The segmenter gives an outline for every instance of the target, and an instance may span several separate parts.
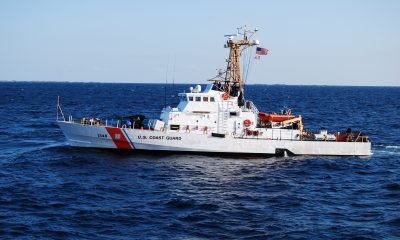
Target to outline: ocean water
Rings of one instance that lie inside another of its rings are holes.
[[[354,129],[366,132],[372,141],[373,155],[369,157],[332,157],[302,156],[247,159],[194,155],[163,155],[74,148],[70,147],[55,123],[56,97],[60,95],[64,113],[75,118],[89,116],[111,119],[140,112],[150,118],[157,118],[164,103],[176,104],[178,100],[171,95],[188,89],[189,85],[168,86],[165,94],[164,85],[152,84],[47,83],[1,82],[0,90],[0,239],[400,239],[400,87],[357,87],[248,85],[246,91],[246,98],[254,101],[261,111],[277,111],[289,105],[294,113],[303,115],[306,129],[317,130],[323,127],[334,130]]]

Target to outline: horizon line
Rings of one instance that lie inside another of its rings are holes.
[[[66,81],[46,80],[0,80],[0,83],[10,82],[17,83],[85,83],[108,84],[154,84],[173,85],[171,84],[178,85],[191,85],[189,84],[199,85],[199,83],[175,83],[155,82],[149,82],[151,83],[145,82],[111,82],[89,81]],[[400,87],[400,85],[345,85],[315,84],[297,84],[275,83],[247,83],[244,85],[272,85],[295,86],[316,86],[349,87]],[[206,83],[201,83],[204,84],[208,84]]]

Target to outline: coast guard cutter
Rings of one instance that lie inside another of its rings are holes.
[[[280,113],[266,112],[260,112],[253,103],[245,98],[243,75],[240,59],[244,51],[257,48],[257,54],[267,54],[267,49],[258,47],[260,41],[252,39],[258,30],[251,31],[244,29],[238,29],[238,34],[228,36],[225,47],[230,49],[226,70],[221,72],[211,80],[204,90],[198,85],[179,95],[180,101],[178,105],[173,107],[163,107],[159,119],[150,119],[147,123],[143,124],[144,115],[131,116],[112,124],[95,118],[83,118],[76,120],[71,116],[66,119],[58,102],[57,109],[57,123],[69,142],[71,146],[80,147],[179,152],[230,154],[237,155],[340,155],[371,155],[371,143],[366,135],[360,132],[354,132],[349,129],[341,133],[330,134],[327,130],[322,130],[318,133],[313,133],[305,130],[303,125],[302,116],[294,116],[290,109]]]

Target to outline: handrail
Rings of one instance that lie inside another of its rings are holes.
[[[57,100],[56,113],[56,119],[58,122],[59,118],[59,113],[60,113],[63,119],[64,122],[65,120],[65,119],[60,103],[60,96],[57,96]]]

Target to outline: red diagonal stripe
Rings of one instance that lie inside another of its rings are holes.
[[[132,149],[132,148],[129,142],[122,131],[118,128],[106,127],[106,129],[108,133],[111,137],[114,143],[117,147],[119,149]]]

